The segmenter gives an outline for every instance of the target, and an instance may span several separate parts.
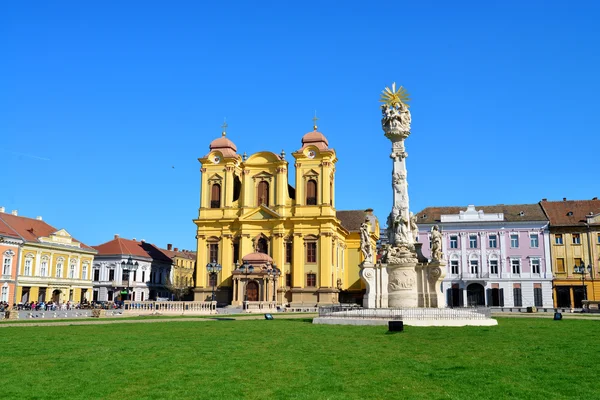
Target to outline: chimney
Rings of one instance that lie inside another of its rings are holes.
[[[131,239],[135,242],[136,240],[135,236],[134,238]]]
[[[567,198],[565,197],[563,197],[563,201],[567,201]]]
[[[5,211],[5,207],[3,206],[1,207],[0,208],[0,213],[4,213]]]
[[[38,216],[37,215],[36,220],[42,221],[42,219],[43,221],[42,216]]]
[[[374,215],[373,214],[373,209],[371,208],[369,208],[365,210],[365,213],[370,216]]]
[[[168,251],[172,250],[172,244],[167,244],[167,250],[170,250]]]
[[[141,243],[145,243],[145,239],[141,239]]]
[[[547,202],[547,198],[543,198],[542,201],[543,202]]]
[[[15,216],[18,216],[18,210],[12,210],[11,214]]]
[[[174,251],[177,252],[180,250],[178,248],[174,248]]]
[[[118,239],[119,238],[119,234],[114,234],[114,239]]]

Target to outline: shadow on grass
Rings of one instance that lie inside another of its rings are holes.
[[[219,317],[215,318],[210,318],[211,320],[222,321],[234,321],[237,319],[233,318]]]
[[[311,318],[280,318],[279,321],[293,322],[300,323],[308,323],[312,324],[313,319]],[[277,319],[275,315],[273,319]]]

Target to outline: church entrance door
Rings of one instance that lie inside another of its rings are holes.
[[[246,287],[246,295],[247,301],[258,301],[258,283],[254,281],[249,281]]]

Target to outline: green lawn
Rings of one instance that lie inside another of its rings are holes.
[[[312,399],[390,399],[395,398],[450,399],[511,398],[542,399],[566,398],[591,399],[600,398],[600,385],[597,372],[600,359],[600,344],[597,337],[600,321],[503,318],[497,327],[443,328],[425,328],[407,327],[403,333],[388,334],[386,327],[363,327],[312,325],[306,320],[263,320],[124,324],[48,327],[9,327],[0,329],[2,344],[0,351],[0,398],[88,398],[121,399],[156,398],[260,399],[273,398]]]

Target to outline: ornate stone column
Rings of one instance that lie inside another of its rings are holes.
[[[392,142],[392,150],[390,156],[392,160],[392,189],[393,206],[387,221],[390,244],[384,254],[383,261],[386,265],[388,278],[387,290],[389,307],[418,307],[416,266],[418,262],[414,244],[414,238],[418,231],[416,224],[409,211],[409,203],[406,161],[408,155],[404,142],[410,134],[411,115],[407,105],[408,93],[401,87],[397,90],[394,82],[391,89],[386,87],[381,97],[382,107],[382,128],[386,137]]]

